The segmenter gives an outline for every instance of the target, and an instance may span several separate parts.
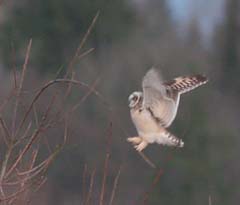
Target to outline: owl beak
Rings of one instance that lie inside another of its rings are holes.
[[[130,99],[129,101],[129,107],[133,106],[132,105],[132,103]]]
[[[132,99],[128,99],[129,103],[129,107],[133,107],[134,102],[133,101]]]
[[[130,108],[132,101],[130,96],[128,99],[128,103],[130,104],[128,104]]]
[[[129,107],[132,108],[136,105],[136,100],[135,102],[132,98],[130,101],[129,99]]]

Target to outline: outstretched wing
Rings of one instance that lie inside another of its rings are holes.
[[[166,82],[163,84],[173,91],[178,92],[180,94],[182,94],[192,90],[206,83],[207,83],[208,79],[205,76],[201,75],[194,75],[192,76],[178,77],[172,80],[173,81]]]
[[[163,82],[159,73],[156,69],[152,68],[152,69],[148,71],[146,75],[144,76],[142,84],[143,90],[143,106],[150,112],[152,116],[160,125],[164,127],[168,127],[172,122],[174,119],[176,115],[179,98],[179,95],[174,95],[173,97],[169,97],[167,93],[166,87],[163,83]]]

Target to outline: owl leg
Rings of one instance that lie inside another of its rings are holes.
[[[134,146],[136,150],[140,152],[147,147],[148,144],[149,143],[144,140],[142,140],[142,142],[137,145]]]
[[[131,144],[137,145],[141,143],[142,142],[142,138],[140,137],[130,137],[132,138],[127,138],[127,141],[133,143]]]

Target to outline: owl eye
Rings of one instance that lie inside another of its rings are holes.
[[[133,101],[135,101],[139,98],[136,96],[135,96],[133,97]]]

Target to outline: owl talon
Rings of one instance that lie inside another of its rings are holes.
[[[142,142],[142,138],[140,137],[130,137],[132,138],[127,138],[127,141],[133,143],[131,144],[137,145],[141,143]]]
[[[147,142],[142,140],[143,141],[139,144],[134,146],[137,151],[140,152],[147,147],[148,143]]]

